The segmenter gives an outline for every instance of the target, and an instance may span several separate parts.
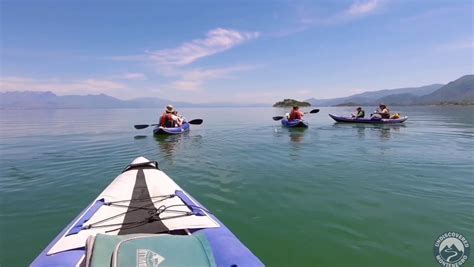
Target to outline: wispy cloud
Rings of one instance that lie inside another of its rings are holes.
[[[167,66],[181,66],[190,64],[202,58],[206,57],[228,50],[233,47],[258,37],[260,33],[256,32],[241,32],[234,30],[219,28],[210,31],[206,34],[206,38],[193,40],[189,42],[184,43],[178,47],[170,49],[165,49],[152,52],[149,53],[151,59],[157,64]]]
[[[88,93],[90,94],[107,93],[115,90],[127,88],[127,85],[113,81],[100,79],[88,79],[73,81],[64,81],[56,79],[35,79],[24,77],[0,77],[0,91],[4,92],[7,91],[51,91],[60,94],[76,94],[80,92],[81,94]]]
[[[309,11],[304,8],[299,7],[297,14],[298,18],[297,19],[298,23],[288,28],[283,29],[276,33],[270,35],[277,37],[282,37],[305,31],[318,26],[328,26],[351,22],[352,21],[372,14],[379,10],[382,7],[384,0],[365,0],[363,1],[357,1],[345,9],[330,15],[324,17],[318,16],[312,16]]]
[[[115,60],[132,61],[151,61],[157,64],[161,67],[176,67],[188,65],[202,58],[214,55],[225,51],[256,38],[260,36],[260,32],[251,32],[239,31],[231,29],[217,28],[208,31],[205,38],[200,39],[196,39],[183,43],[177,47],[152,51],[147,51],[142,55],[118,56],[111,58]]]
[[[346,13],[350,15],[357,16],[369,14],[375,11],[380,5],[380,1],[378,0],[371,0],[367,1],[359,1],[352,4],[346,12]]]
[[[113,60],[126,61],[144,61],[155,66],[159,75],[172,80],[164,87],[169,87],[176,90],[193,91],[201,90],[204,83],[212,80],[229,78],[230,74],[254,68],[256,66],[239,66],[207,69],[192,67],[192,64],[199,60],[231,49],[237,46],[250,41],[259,37],[261,33],[257,32],[238,31],[232,29],[216,28],[207,32],[204,38],[196,39],[185,42],[176,47],[152,51],[147,51],[140,55],[118,56],[112,58]],[[129,78],[139,78],[142,76],[136,75],[128,75]]]

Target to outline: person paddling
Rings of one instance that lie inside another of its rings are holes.
[[[293,106],[293,108],[289,115],[288,121],[296,120],[302,120],[304,113],[300,111],[298,106]]]
[[[380,104],[378,109],[377,109],[376,113],[372,114],[371,113],[371,118],[378,119],[390,119],[390,112],[386,105],[384,104]]]
[[[185,121],[185,119],[182,115],[178,114],[178,111],[176,110],[174,110],[173,115],[175,116],[176,120],[176,127],[181,127],[183,122]]]
[[[351,115],[353,116],[351,117],[356,118],[364,118],[365,116],[365,111],[361,108],[363,107],[359,107],[356,109],[356,113]]]
[[[167,105],[165,112],[162,115],[160,119],[160,126],[169,128],[171,127],[175,127],[175,123],[177,122],[177,118],[174,114],[173,116],[174,109],[172,105]]]

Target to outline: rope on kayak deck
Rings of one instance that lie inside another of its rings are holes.
[[[148,198],[134,198],[130,199],[122,200],[113,201],[105,203],[107,205],[123,202],[131,202],[133,200],[148,200]],[[177,196],[174,194],[170,194],[168,195],[150,196],[150,199],[159,198],[166,198],[164,199],[175,197],[173,196]]]
[[[131,222],[124,224],[128,227],[122,227],[125,225],[121,223],[121,227],[115,228],[117,229],[107,230],[106,233],[113,232],[119,230],[126,230],[142,226],[143,225],[157,221],[163,221],[161,220],[176,218],[190,216],[194,213],[187,211],[171,210],[175,212],[180,212],[184,214],[171,216],[163,218],[158,217],[163,213],[168,211],[168,208],[179,206],[187,206],[185,205],[181,204],[177,205],[172,205],[167,207],[163,205],[164,206],[160,206],[155,214],[152,214],[148,217],[140,221],[132,222]],[[102,227],[106,227],[107,225],[106,226],[102,226]]]
[[[123,230],[135,228],[149,223],[182,217],[194,215],[194,213],[189,211],[175,210],[169,208],[176,207],[192,207],[213,214],[208,210],[199,206],[194,205],[178,204],[167,206],[162,205],[157,209],[153,204],[177,196],[175,195],[169,195],[167,196],[160,196],[164,198],[138,207],[121,205],[113,204],[114,206],[125,207],[131,207],[134,209],[130,211],[120,213],[102,220],[86,226],[84,229],[101,228],[105,227],[118,226],[118,225],[122,226],[112,230],[107,230],[106,233],[112,232],[123,229]],[[130,213],[142,209],[151,211],[150,216],[145,218],[142,220],[134,222],[99,225],[104,222],[118,217],[127,213]],[[160,215],[165,212],[183,213],[180,215],[175,215],[161,218]]]
[[[131,207],[134,209],[130,211],[129,210],[104,219],[88,225],[82,229],[89,229],[97,225],[109,220],[116,218],[125,214],[128,212],[133,212],[142,209],[147,209],[154,212],[156,209],[154,206],[154,204],[162,201],[168,199],[175,197],[177,195],[171,194],[172,195],[158,196],[153,197],[155,198],[162,197],[162,199],[157,200],[138,207]],[[115,202],[110,202],[105,204],[110,206],[113,205],[117,206],[121,206],[123,205],[112,204]],[[128,200],[120,200],[122,201],[117,201],[119,202],[130,201]],[[152,208],[147,208],[148,206],[152,206]],[[126,206],[127,208],[131,206]]]

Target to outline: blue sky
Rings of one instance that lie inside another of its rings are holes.
[[[253,1],[182,0],[170,1],[93,1],[63,0],[49,1],[1,0],[1,7],[1,91],[50,91],[60,94],[94,94],[103,93],[123,99],[151,96],[191,102],[272,102],[285,98],[328,98],[349,95],[363,91],[425,85],[435,83],[446,83],[463,75],[473,73],[473,27],[474,2],[455,0],[398,1],[382,0],[296,1],[271,0]]]

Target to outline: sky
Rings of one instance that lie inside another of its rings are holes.
[[[284,98],[305,99],[313,97],[318,99],[345,96],[365,91],[426,85],[436,83],[445,83],[474,72],[474,14],[474,0],[329,0],[319,1],[249,0],[229,1],[207,0],[175,0],[149,1],[99,0],[95,1],[63,0],[50,1],[0,0],[0,7],[0,60],[0,91],[51,91],[59,95],[102,93],[122,99],[145,97],[158,97],[178,101],[197,102],[273,103]]]

